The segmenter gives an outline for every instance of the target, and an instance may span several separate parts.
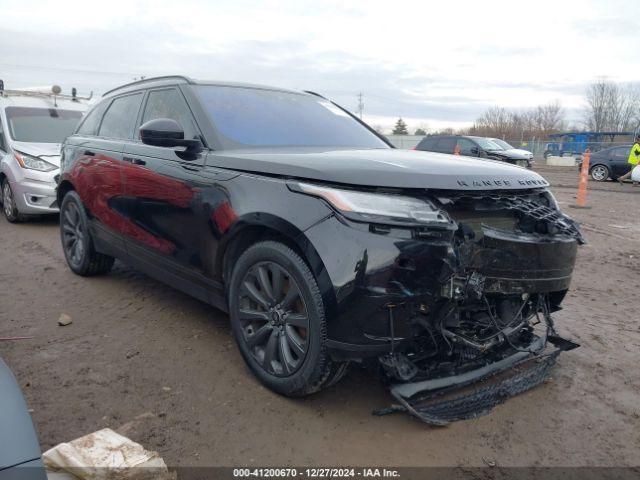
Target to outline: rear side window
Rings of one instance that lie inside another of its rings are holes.
[[[103,101],[90,110],[86,115],[84,120],[76,133],[84,135],[95,135],[100,124],[103,115],[109,103],[108,101]]]
[[[103,137],[119,139],[132,139],[133,135],[133,131],[137,118],[142,98],[142,92],[114,99],[105,114],[99,132],[99,136]]]
[[[612,154],[616,157],[624,158],[628,157],[630,150],[630,148],[626,147],[620,147],[613,150]]]
[[[429,138],[427,137],[422,140],[417,147],[418,150],[433,151],[435,148],[437,138]]]
[[[458,138],[457,143],[457,144],[460,148],[460,154],[463,155],[472,155],[472,150],[475,146],[476,147],[475,143],[470,140],[466,138]]]
[[[6,146],[5,142],[4,131],[1,116],[0,118],[0,150],[4,152],[6,152]]]
[[[161,118],[167,118],[175,120],[181,125],[184,130],[184,138],[189,139],[193,139],[198,133],[188,106],[181,93],[175,89],[166,89],[164,90],[154,90],[149,93],[142,121],[144,123],[150,120]]]
[[[446,138],[440,138],[437,143],[436,147],[439,152],[449,153],[453,153],[456,145],[456,137],[448,137]]]

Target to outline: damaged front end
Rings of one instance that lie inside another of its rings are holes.
[[[404,410],[432,425],[444,425],[455,420],[473,418],[484,414],[507,398],[534,387],[546,379],[560,352],[576,348],[577,344],[559,337],[554,328],[552,313],[558,310],[569,286],[578,245],[585,242],[576,223],[559,211],[551,194],[545,190],[521,193],[441,192],[433,198],[452,221],[447,237],[428,227],[416,230],[416,235],[424,241],[442,246],[448,237],[442,268],[438,273],[438,286],[425,293],[397,298],[385,304],[390,350],[377,358],[391,386],[391,392],[399,404],[375,413],[383,414]]]

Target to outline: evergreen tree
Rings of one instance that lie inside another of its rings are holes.
[[[408,135],[407,126],[406,124],[401,117],[397,120],[397,121],[392,132],[395,135]]]

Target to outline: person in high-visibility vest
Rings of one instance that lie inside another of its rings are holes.
[[[640,134],[636,136],[635,142],[630,151],[628,159],[628,163],[631,167],[630,171],[624,175],[618,178],[618,182],[622,185],[625,180],[631,177],[633,169],[637,166],[640,161]],[[633,182],[633,186],[638,186],[638,182]]]

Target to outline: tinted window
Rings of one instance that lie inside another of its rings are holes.
[[[100,121],[105,110],[109,103],[109,101],[103,101],[97,105],[86,114],[85,118],[79,127],[77,133],[88,135],[95,135],[100,124]]]
[[[132,139],[133,130],[137,117],[142,97],[142,92],[124,97],[117,98],[112,102],[105,114],[100,127],[99,136],[103,137],[121,139]]]
[[[417,148],[419,150],[433,151],[435,148],[436,143],[437,139],[435,138],[424,138],[419,144]]]
[[[6,152],[6,147],[4,133],[4,129],[2,123],[1,116],[0,118],[0,150]]]
[[[445,138],[440,138],[437,142],[436,147],[439,152],[449,153],[453,154],[455,148],[456,142],[456,137],[447,137]]]
[[[463,155],[473,155],[472,150],[475,146],[477,148],[474,142],[466,138],[458,138],[457,143],[460,149],[460,154]]]
[[[63,110],[52,108],[7,107],[6,111],[8,127],[11,138],[17,141],[28,142],[57,143],[62,143],[67,137],[73,133],[82,117],[82,112],[70,110]]]
[[[203,107],[213,123],[225,148],[239,148],[249,146],[323,146],[357,148],[390,148],[384,142],[348,114],[325,99],[312,95],[253,88],[214,86],[194,86],[200,96]]]
[[[619,158],[627,158],[630,152],[630,147],[618,147],[620,148],[615,148],[612,153],[614,157]]]
[[[167,118],[175,120],[180,123],[184,130],[185,138],[192,139],[198,134],[190,111],[181,93],[173,88],[167,90],[161,90],[151,91],[148,97],[142,122],[144,123],[150,120],[161,118]]]

